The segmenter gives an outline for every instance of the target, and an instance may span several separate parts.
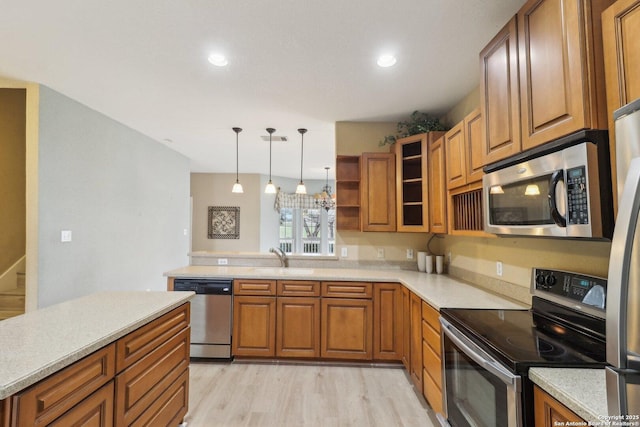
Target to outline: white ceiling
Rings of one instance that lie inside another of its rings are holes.
[[[325,179],[324,165],[334,165],[335,121],[399,121],[416,109],[438,115],[446,112],[479,84],[478,52],[522,5],[525,0],[214,0],[3,0],[0,15],[0,76],[38,82],[75,99],[189,156],[193,172],[235,172],[235,135],[231,128],[237,126],[245,129],[240,135],[240,172],[268,174],[268,143],[261,140],[267,126],[276,128],[276,134],[289,136],[289,143],[273,142],[273,176],[299,177],[300,137],[296,129],[305,126],[305,178]],[[397,66],[385,69],[376,66],[377,55],[390,52],[398,58]],[[227,55],[230,64],[222,69],[207,63],[209,53],[218,52]]]

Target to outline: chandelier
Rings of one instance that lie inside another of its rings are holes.
[[[322,193],[316,193],[315,198],[315,202],[316,206],[323,208],[328,211],[334,208],[336,204],[335,197],[331,193],[331,188],[328,182],[328,175],[329,167],[325,167],[326,173],[326,182],[322,189]]]

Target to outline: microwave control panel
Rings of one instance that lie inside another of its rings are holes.
[[[605,300],[607,285],[607,279],[605,278],[564,271],[535,268],[533,274],[533,285],[536,290],[549,293],[578,302],[593,306],[601,309],[605,309]]]
[[[566,170],[566,182],[568,201],[568,211],[566,220],[568,224],[576,225],[585,224],[589,224],[589,213],[588,204],[587,183],[586,170],[585,166],[581,166],[572,168]]]

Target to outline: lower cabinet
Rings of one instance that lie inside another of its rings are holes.
[[[110,344],[9,398],[0,403],[0,427],[14,427],[44,425],[61,427],[72,426],[94,426],[177,425],[183,420],[188,408],[188,376],[190,329],[190,305],[187,303],[169,312]]]
[[[278,297],[276,315],[276,357],[316,358],[320,356],[320,297]]]
[[[411,322],[410,333],[411,337],[410,344],[410,368],[409,373],[412,381],[418,390],[423,390],[422,377],[423,366],[422,357],[422,301],[420,297],[413,293],[410,294],[410,316]]]
[[[233,304],[234,314],[232,342],[232,351],[235,356],[242,356],[275,357],[276,327],[276,297],[234,296],[234,302]]]
[[[373,306],[371,300],[359,299],[323,298],[321,308],[322,327],[321,358],[367,360],[372,360],[372,344]]]
[[[442,377],[441,346],[441,341],[439,317],[439,312],[426,303],[422,301],[422,345],[423,381],[423,395],[435,412],[443,414]]]
[[[373,344],[373,360],[386,360],[397,361],[402,359],[403,349],[403,333],[402,292],[403,286],[397,283],[373,283],[374,290],[373,301],[374,305]]]
[[[534,413],[535,427],[543,427],[566,426],[571,422],[572,425],[588,425],[584,420],[540,388],[534,385]]]
[[[403,332],[402,339],[403,346],[402,347],[402,355],[401,360],[408,373],[411,367],[411,292],[406,287],[402,286],[402,328]]]

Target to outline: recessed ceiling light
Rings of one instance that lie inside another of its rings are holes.
[[[390,67],[396,64],[397,61],[394,55],[382,55],[377,59],[377,64],[378,66],[386,68],[386,67]]]
[[[224,55],[218,54],[212,54],[208,56],[208,61],[212,64],[216,66],[221,67],[228,65],[228,61],[226,57]]]

